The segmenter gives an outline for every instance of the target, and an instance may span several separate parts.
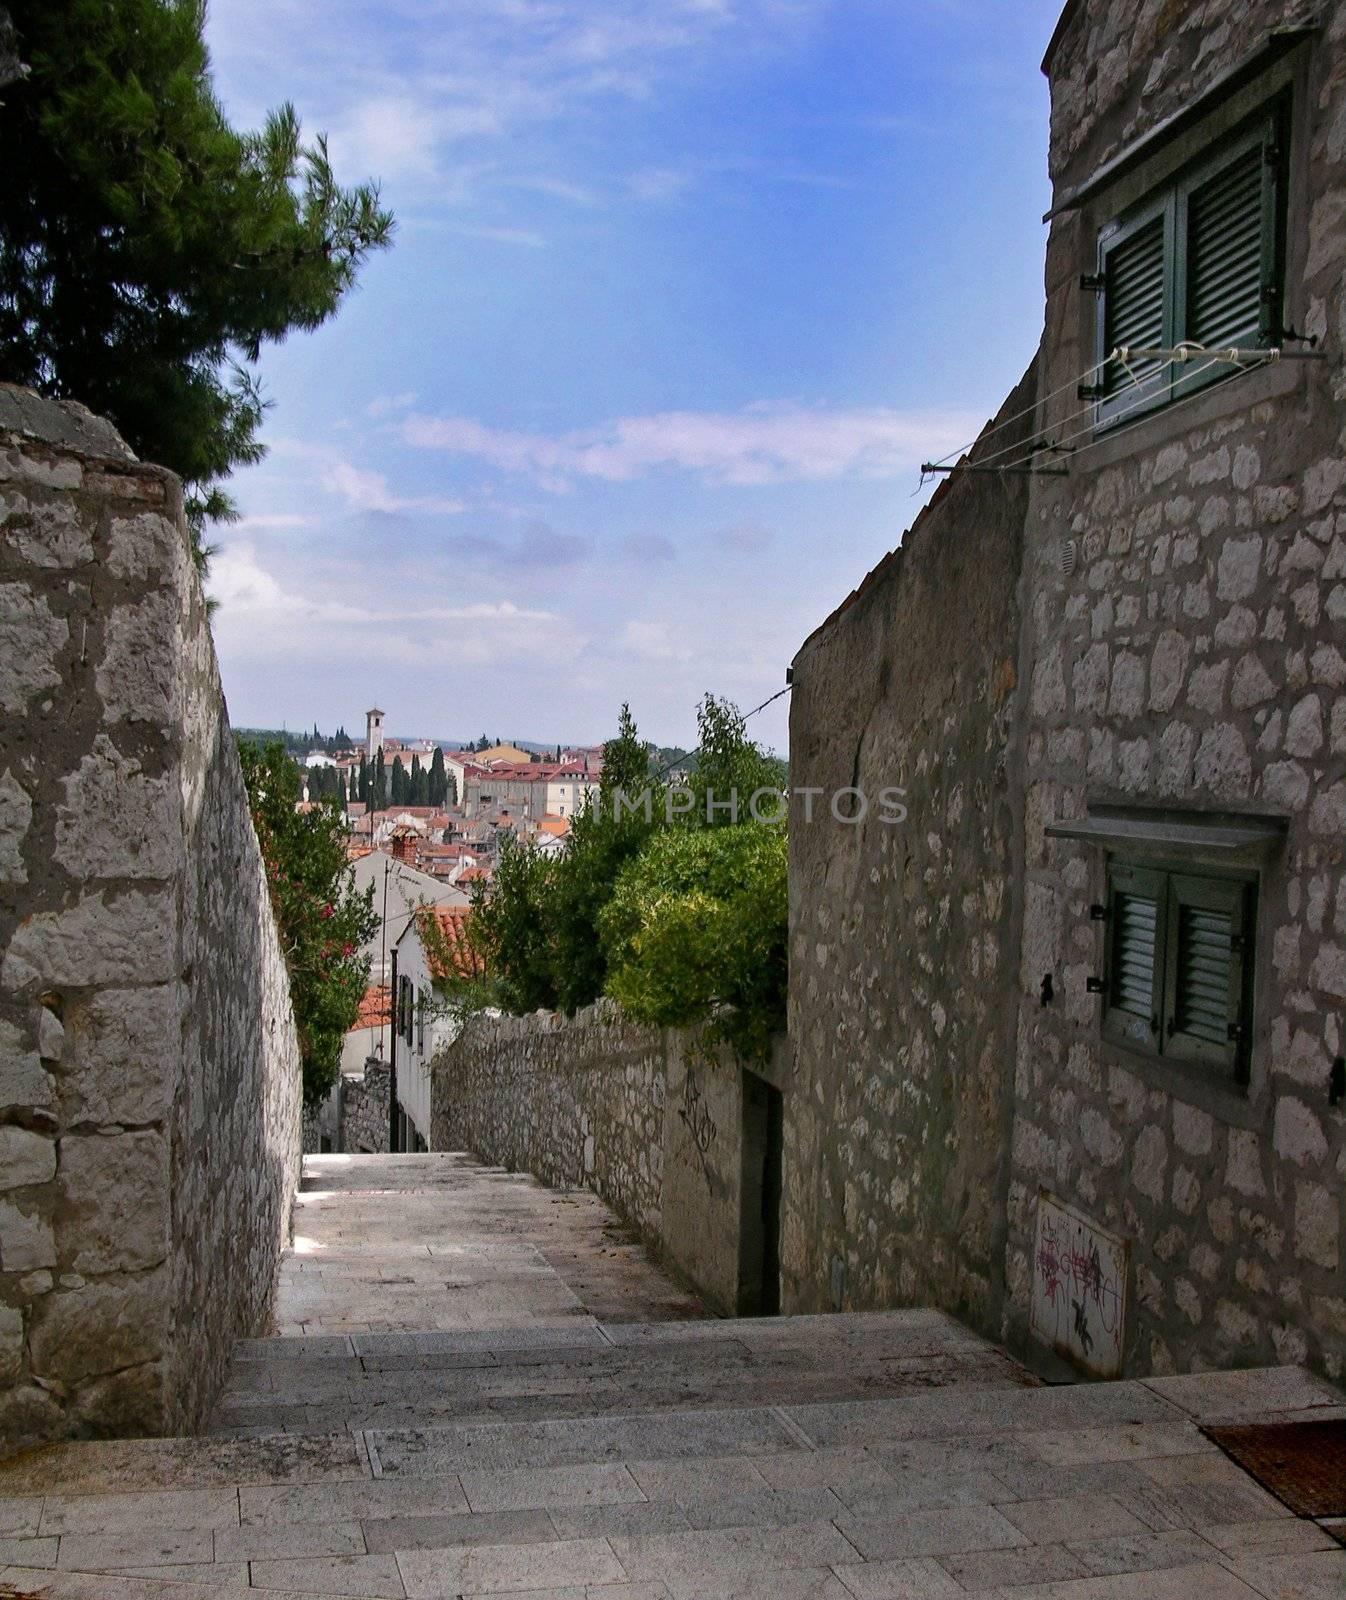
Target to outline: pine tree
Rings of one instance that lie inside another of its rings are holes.
[[[29,74],[6,89],[0,109],[4,180],[0,185],[0,378],[83,403],[111,419],[140,457],[171,468],[185,481],[193,529],[233,511],[218,482],[236,465],[256,461],[264,451],[257,436],[264,406],[253,371],[263,345],[332,317],[369,254],[391,242],[393,223],[371,184],[343,190],[334,179],[323,137],[306,144],[292,105],[271,112],[259,133],[240,134],[230,126],[215,96],[204,42],[205,4],[197,0],[8,0]]]

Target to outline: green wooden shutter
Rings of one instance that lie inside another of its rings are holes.
[[[1114,863],[1110,866],[1106,968],[1107,997],[1104,1023],[1105,1033],[1135,1048],[1157,1051],[1163,968],[1165,882],[1163,873]]]
[[[1232,1068],[1246,1059],[1248,1039],[1245,968],[1252,886],[1239,882],[1174,875],[1169,885],[1164,1052],[1177,1058],[1206,1062]]]
[[[1098,423],[1115,423],[1141,413],[1168,398],[1170,365],[1155,360],[1122,362],[1106,359],[1118,348],[1164,347],[1171,344],[1170,285],[1173,206],[1164,202],[1100,238],[1100,359],[1104,361],[1099,390]]]
[[[1261,336],[1263,311],[1263,183],[1266,164],[1261,141],[1244,150],[1219,173],[1191,190],[1187,198],[1187,257],[1186,338],[1209,348],[1256,346]]]

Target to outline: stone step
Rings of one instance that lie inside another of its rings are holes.
[[[562,1326],[246,1342],[241,1348],[211,1426],[215,1434],[406,1426],[435,1421],[529,1420],[706,1406],[782,1405],[813,1401],[893,1397],[956,1385],[1021,1387],[1034,1381],[1011,1359],[943,1315],[923,1312],[694,1322],[686,1324],[604,1325],[577,1318]]]
[[[375,1431],[318,1438],[152,1440],[59,1445],[0,1466],[0,1583],[55,1600],[234,1600],[259,1589],[404,1600],[513,1593],[563,1600],[703,1600],[713,1597],[951,1596],[975,1589],[1057,1600],[1249,1600],[1251,1595],[1335,1597],[1346,1567],[1327,1530],[1293,1516],[1210,1443],[1195,1423],[1213,1417],[1336,1412],[1341,1395],[1304,1373],[1274,1372],[1064,1388],[954,1388],[901,1400],[657,1413],[561,1422]]]

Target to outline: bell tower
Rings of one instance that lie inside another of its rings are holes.
[[[383,746],[383,711],[377,708],[367,711],[366,757],[368,762],[373,763]]]

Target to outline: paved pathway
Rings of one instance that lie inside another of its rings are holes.
[[[1346,1591],[1346,1553],[1325,1528],[1294,1517],[1206,1440],[1200,1421],[1346,1415],[1346,1397],[1297,1369],[1041,1388],[996,1349],[936,1312],[740,1321],[709,1320],[662,1276],[590,1197],[561,1197],[458,1156],[312,1159],[280,1306],[282,1337],[243,1342],[210,1438],[60,1445],[0,1465],[0,1583],[63,1600],[259,1600],[259,1593],[425,1600],[508,1595],[525,1600],[949,1600],[1339,1600]]]

